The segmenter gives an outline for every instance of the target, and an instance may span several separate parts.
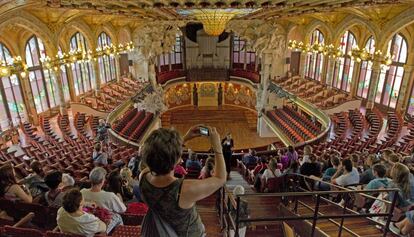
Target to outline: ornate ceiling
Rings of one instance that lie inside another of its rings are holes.
[[[249,20],[255,19],[270,20],[276,20],[282,24],[292,23],[305,25],[315,18],[330,25],[335,25],[348,15],[353,14],[381,25],[406,9],[414,6],[414,0],[0,0],[0,15],[23,9],[35,15],[44,22],[51,23],[64,23],[76,18],[81,18],[89,24],[94,25],[109,23],[115,26],[128,26],[133,27],[155,21],[196,21],[191,15],[180,15],[178,10],[204,8],[225,8],[256,9],[256,11],[237,18]]]

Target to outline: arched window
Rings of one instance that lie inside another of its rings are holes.
[[[407,60],[407,42],[401,34],[396,34],[390,41],[388,45],[387,53],[392,54],[392,64],[388,67],[387,71],[384,67],[381,71],[376,93],[375,102],[379,104],[383,105],[389,108],[395,108],[397,103],[404,73],[404,66]]]
[[[78,63],[73,63],[72,66],[73,76],[74,80],[75,94],[78,95],[85,93],[93,89],[95,89],[96,85],[95,77],[94,77],[91,63],[87,62],[80,62]],[[86,52],[89,50],[88,46],[84,37],[81,33],[77,32],[71,37],[70,42],[70,51],[83,50],[81,51]]]
[[[411,92],[411,95],[408,102],[407,113],[407,114],[413,118],[414,118],[414,84]]]
[[[367,98],[371,79],[372,71],[372,62],[370,61],[362,61],[361,64],[360,73],[359,77],[357,95],[358,97]],[[374,54],[375,50],[375,41],[373,37],[371,36],[368,40],[365,46],[366,51],[370,53],[370,54]]]
[[[182,56],[183,58],[183,43],[182,38],[180,35],[176,35],[176,41],[170,53],[165,53],[159,56],[158,61],[158,67],[159,71],[163,72],[164,71],[169,71],[171,65],[171,69],[183,69],[182,60],[183,62]]]
[[[233,55],[232,68],[235,69],[244,69],[244,65],[246,65],[246,69],[251,71],[255,71],[256,69],[256,53],[253,51],[248,50],[249,47],[248,42],[242,39],[238,36],[234,35],[233,38],[233,46],[232,44],[233,51]]]
[[[36,36],[32,36],[27,43],[25,51],[26,53],[26,62],[28,67],[29,73],[29,79],[32,93],[37,113],[40,113],[46,111],[50,108],[60,105],[60,100],[57,83],[50,70],[47,69],[43,70],[42,64],[40,59],[46,57],[46,51],[43,43],[41,39],[37,38]]]
[[[335,63],[333,79],[333,83],[332,86],[345,91],[350,92],[353,73],[354,67],[354,61],[349,54],[353,47],[357,45],[355,37],[351,31],[346,31],[341,39],[340,48],[343,54],[343,57],[340,57]]]
[[[305,76],[312,79],[316,80],[321,81],[321,75],[323,62],[324,58],[322,53],[319,53],[311,52],[307,55],[306,62]],[[323,44],[324,42],[324,37],[322,33],[317,29],[312,33],[312,34],[310,38],[310,45],[317,44],[315,43]]]
[[[100,76],[102,84],[106,83],[115,79],[116,79],[116,71],[115,60],[114,56],[111,56],[105,55],[98,58],[99,67],[100,71]],[[103,48],[106,46],[110,46],[111,44],[111,38],[104,32],[103,32],[99,35],[98,40],[98,47]]]
[[[12,125],[18,125],[21,118],[25,118],[25,107],[23,99],[19,80],[16,75],[13,75],[9,77],[2,77],[0,81],[0,130],[4,130],[8,128]],[[0,60],[8,64],[12,64],[12,57],[9,50],[0,42]]]

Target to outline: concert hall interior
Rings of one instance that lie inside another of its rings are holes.
[[[414,236],[414,0],[0,0],[0,237],[76,237],[80,236],[151,237],[220,237],[281,236],[285,237],[360,236]]]

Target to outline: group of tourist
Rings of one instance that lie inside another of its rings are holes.
[[[209,140],[214,154],[201,163],[197,154],[191,151],[185,165],[182,160],[183,146],[186,142],[196,137],[203,137],[196,125],[182,137],[174,130],[161,128],[153,131],[136,154],[129,160],[128,164],[122,164],[118,167],[110,166],[99,158],[102,147],[107,146],[104,138],[98,141],[91,161],[96,165],[89,174],[89,183],[81,189],[71,174],[54,170],[46,173],[38,161],[31,161],[31,174],[19,181],[10,162],[0,166],[0,196],[5,199],[30,203],[38,203],[58,209],[57,214],[57,223],[60,231],[88,236],[92,236],[97,233],[109,233],[123,223],[121,214],[127,211],[131,203],[143,202],[149,208],[142,224],[142,236],[205,236],[205,228],[195,208],[195,203],[215,193],[226,181],[230,169],[224,159],[223,144],[232,148],[232,138],[221,139],[215,128],[209,127],[209,135],[204,137]],[[414,203],[414,178],[410,171],[410,166],[414,158],[414,153],[406,157],[387,149],[378,154],[352,154],[347,157],[342,157],[339,151],[328,149],[318,156],[314,154],[311,146],[304,146],[302,156],[292,147],[278,151],[277,155],[269,157],[259,157],[253,149],[243,156],[242,161],[246,166],[251,167],[251,173],[254,177],[254,186],[257,190],[270,179],[293,174],[300,174],[306,177],[301,183],[304,187],[313,190],[332,190],[339,186],[376,190],[386,188],[398,188],[397,207],[403,210]],[[414,228],[413,220],[414,212],[407,212],[405,219],[397,223],[392,223],[390,228],[396,233],[407,233]],[[185,171],[192,170],[200,171],[199,179],[185,179],[176,171],[179,166]],[[358,204],[361,211],[369,212],[372,204],[369,200],[363,200]],[[248,215],[247,202],[242,200],[241,214],[245,219]],[[238,185],[234,190],[234,195],[244,194],[244,188]],[[247,225],[242,225],[239,231],[239,236],[244,236]],[[1,211],[0,218],[12,219],[7,212]],[[384,199],[393,199],[387,195]]]
[[[196,153],[192,153],[186,163],[186,169],[197,169],[201,172],[200,179],[185,179],[177,177],[175,170],[180,163],[184,143],[196,137],[201,137],[198,127],[192,127],[184,137],[180,136],[177,131],[168,129],[160,129],[153,131],[139,151],[130,159],[129,163],[116,168],[103,161],[109,157],[103,158],[101,149],[108,146],[105,138],[98,139],[91,162],[96,166],[89,174],[89,180],[88,184],[82,184],[83,188],[76,184],[72,174],[55,170],[45,173],[43,167],[36,161],[32,161],[31,168],[31,175],[18,182],[13,166],[9,163],[3,164],[0,168],[0,196],[5,199],[30,203],[39,203],[49,207],[58,208],[57,215],[57,224],[61,232],[79,234],[86,236],[93,236],[97,233],[110,233],[119,225],[123,224],[121,214],[127,211],[131,203],[144,202],[149,207],[149,211],[145,217],[142,229],[142,236],[204,236],[205,228],[195,208],[195,203],[217,191],[224,183],[227,177],[220,137],[215,128],[209,127],[209,136],[205,137],[210,141],[214,156],[207,158],[203,167]],[[13,219],[11,213],[2,210],[0,218]],[[156,228],[154,221],[170,228]],[[171,232],[163,233],[167,229]]]
[[[251,150],[243,156],[242,161],[246,167],[251,167],[250,172],[251,176],[254,176],[254,187],[257,191],[261,191],[262,182],[266,182],[270,178],[282,177],[287,174],[297,173],[309,178],[300,178],[300,184],[305,188],[309,190],[319,190],[324,191],[335,190],[338,186],[352,188],[370,190],[377,190],[391,188],[399,189],[396,198],[396,207],[402,210],[409,210],[410,206],[414,205],[414,182],[413,169],[411,169],[411,165],[414,160],[414,148],[410,156],[395,153],[390,149],[385,149],[377,154],[368,154],[367,150],[360,154],[355,153],[343,158],[340,152],[333,149],[327,149],[318,156],[313,153],[311,146],[307,145],[303,149],[303,155],[299,156],[297,151],[290,145],[286,151],[279,150],[277,155],[268,157],[264,156],[258,157],[255,152]],[[394,232],[409,234],[409,230],[414,229],[414,211],[406,212],[406,219],[397,223],[392,223],[390,228]],[[359,197],[357,209],[362,212],[370,212],[373,201]],[[387,200],[392,200],[391,194],[379,197]],[[344,200],[340,199],[340,204],[343,205]],[[377,197],[381,192],[375,194]]]

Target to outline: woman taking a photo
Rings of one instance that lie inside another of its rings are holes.
[[[212,127],[208,127],[208,135],[202,135],[208,138],[215,154],[215,168],[213,176],[202,180],[185,180],[174,177],[174,168],[178,163],[181,157],[182,151],[182,144],[194,138],[202,136],[200,132],[200,126],[195,126],[189,130],[185,136],[181,138],[178,132],[174,130],[162,128],[153,131],[143,144],[142,155],[143,160],[148,167],[141,172],[140,181],[141,197],[149,207],[149,211],[144,219],[142,227],[142,236],[146,237],[151,236],[175,236],[198,237],[205,236],[205,229],[195,206],[196,202],[205,198],[211,195],[217,190],[224,185],[226,178],[226,171],[219,134],[216,129]],[[161,232],[168,228],[167,232]]]

